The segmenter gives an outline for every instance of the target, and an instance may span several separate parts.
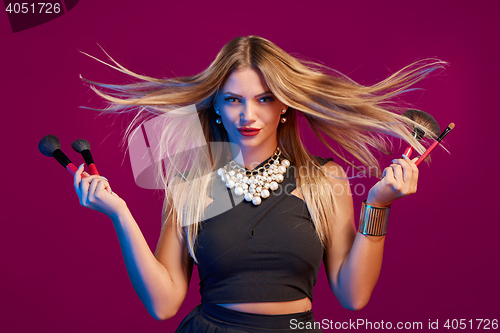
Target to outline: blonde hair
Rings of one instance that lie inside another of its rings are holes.
[[[370,86],[363,86],[334,70],[314,62],[297,59],[266,39],[256,36],[236,37],[224,46],[209,67],[197,75],[167,79],[159,79],[133,73],[110,58],[116,66],[102,62],[143,82],[125,85],[109,85],[88,81],[95,92],[111,103],[104,112],[126,112],[139,109],[136,117],[127,130],[129,134],[133,124],[139,123],[140,116],[144,111],[153,115],[167,115],[174,110],[195,103],[198,118],[203,130],[203,138],[196,138],[189,126],[177,126],[165,124],[162,129],[160,144],[160,157],[172,145],[188,152],[181,157],[172,156],[162,172],[158,172],[158,178],[165,188],[165,202],[162,222],[170,218],[179,229],[179,236],[185,229],[190,253],[196,262],[195,247],[199,226],[197,222],[202,220],[212,179],[209,174],[226,163],[225,157],[232,155],[225,145],[208,145],[206,149],[188,150],[194,146],[187,139],[208,142],[228,142],[227,131],[215,123],[216,115],[213,108],[216,95],[230,73],[235,70],[250,67],[258,69],[262,74],[271,92],[283,103],[289,106],[287,113],[287,123],[278,125],[278,142],[283,155],[300,171],[296,177],[297,188],[301,190],[319,238],[324,246],[330,243],[335,214],[332,208],[335,196],[327,178],[317,161],[307,150],[300,139],[297,116],[300,111],[316,135],[331,152],[350,165],[355,166],[325,140],[325,136],[332,139],[377,176],[381,175],[380,168],[371,148],[389,154],[391,145],[387,135],[399,138],[410,143],[420,154],[426,150],[413,136],[410,129],[414,121],[400,115],[392,99],[437,68],[442,68],[446,63],[436,59],[424,59],[407,66],[380,82]],[[174,177],[184,173],[184,181]],[[109,90],[106,94],[96,87]]]

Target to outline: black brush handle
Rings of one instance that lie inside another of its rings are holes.
[[[90,150],[82,150],[81,153],[87,165],[89,166],[89,165],[94,163]]]
[[[66,166],[71,163],[71,161],[60,149],[56,149],[52,154],[52,155],[64,168],[68,167]]]
[[[452,129],[452,127],[448,126],[441,134],[438,138],[437,141],[440,142]]]

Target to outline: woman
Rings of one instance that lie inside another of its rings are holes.
[[[212,143],[205,148],[171,157],[158,177],[166,189],[160,238],[154,256],[125,203],[101,176],[81,177],[83,167],[74,176],[74,186],[83,206],[105,213],[111,218],[117,232],[129,276],[136,291],[150,314],[160,321],[175,315],[186,295],[194,262],[199,267],[202,302],[181,323],[178,332],[227,330],[233,332],[291,331],[321,331],[319,327],[304,324],[314,322],[311,310],[312,290],[320,265],[323,260],[331,290],[346,309],[357,310],[366,306],[379,275],[390,204],[395,199],[414,193],[417,188],[418,170],[413,159],[397,159],[383,171],[381,180],[372,187],[362,207],[359,232],[355,230],[353,205],[347,178],[342,168],[331,160],[313,156],[303,147],[298,130],[298,113],[302,115],[322,142],[334,153],[343,159],[321,136],[327,135],[371,170],[380,175],[377,162],[369,147],[388,153],[384,134],[405,139],[421,153],[425,150],[413,137],[407,128],[412,122],[389,109],[388,101],[433,70],[444,65],[439,61],[420,61],[405,68],[379,83],[368,87],[357,84],[348,78],[323,66],[294,58],[269,41],[257,36],[235,38],[223,47],[212,64],[199,75],[170,79],[158,79],[135,74],[116,63],[116,69],[145,81],[139,84],[114,86],[92,83],[103,89],[111,89],[107,93],[92,87],[97,93],[111,102],[108,111],[128,111],[140,108],[139,114],[168,115],[180,107],[195,103],[205,142]],[[189,149],[190,126],[180,127],[166,124],[161,137],[161,157],[171,142]],[[229,196],[232,205],[224,207]]]

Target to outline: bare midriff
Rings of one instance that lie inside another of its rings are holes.
[[[259,314],[277,315],[284,314],[288,314],[304,312],[312,309],[312,305],[311,300],[307,297],[298,300],[279,302],[266,302],[244,303],[229,303],[217,304],[220,306],[233,310],[243,312]]]

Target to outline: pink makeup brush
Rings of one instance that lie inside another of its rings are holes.
[[[438,138],[420,157],[415,163],[418,166],[430,153],[441,141],[455,126],[454,122],[448,125],[448,126],[441,134]]]

